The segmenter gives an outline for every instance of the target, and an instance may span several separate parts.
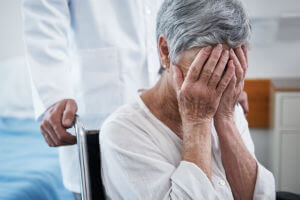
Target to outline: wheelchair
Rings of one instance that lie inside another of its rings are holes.
[[[104,187],[102,183],[101,174],[101,163],[100,154],[99,138],[100,130],[85,130],[83,124],[77,115],[74,124],[77,141],[79,156],[81,180],[81,192],[82,200],[99,200],[106,199]],[[278,191],[276,194],[276,200],[300,200],[300,195],[287,192]]]
[[[77,139],[77,143],[79,156],[80,167],[81,181],[81,192],[82,200],[100,200],[105,199],[105,193],[104,188],[102,184],[101,177],[101,165],[99,139],[99,130],[85,130],[83,123],[80,120],[79,116],[76,116],[74,126]]]

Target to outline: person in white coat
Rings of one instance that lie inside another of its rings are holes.
[[[41,131],[47,142],[50,146],[64,146],[59,148],[60,162],[65,187],[75,193],[80,193],[79,164],[76,146],[76,137],[65,130],[71,126],[76,110],[81,117],[87,129],[99,129],[102,122],[116,108],[125,103],[130,102],[137,89],[141,87],[147,87],[158,78],[159,68],[153,68],[159,64],[155,40],[155,17],[162,0],[139,0],[135,1],[109,0],[94,1],[90,0],[55,0],[24,0],[22,7],[24,22],[24,38],[28,64],[31,76],[34,105],[37,119],[42,120]]]
[[[59,146],[60,163],[65,187],[76,194],[80,192],[79,171],[79,164],[76,146],[76,137],[65,129],[71,127],[76,112],[80,115],[87,129],[98,129],[106,117],[122,104],[130,102],[135,95],[138,88],[148,87],[158,79],[159,61],[157,54],[155,35],[155,28],[156,14],[163,0],[137,0],[133,1],[115,0],[103,0],[99,1],[89,0],[82,1],[78,0],[23,0],[24,36],[26,55],[31,77],[33,96],[36,118],[41,121],[41,132],[49,146]],[[243,101],[247,111],[247,106],[244,95]]]

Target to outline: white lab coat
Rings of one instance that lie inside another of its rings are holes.
[[[137,89],[149,86],[150,83],[154,83],[158,76],[159,62],[157,51],[155,33],[156,15],[162,0],[50,0],[23,0],[24,36],[26,47],[28,65],[30,70],[34,105],[36,113],[36,117],[40,119],[48,107],[63,99],[70,98],[77,100],[78,106],[78,114],[82,117],[87,129],[99,129],[103,120],[118,107],[133,100]],[[67,188],[75,193],[80,191],[77,150],[75,145],[60,148],[60,160],[64,183]]]

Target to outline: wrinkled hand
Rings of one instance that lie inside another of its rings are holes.
[[[228,62],[228,66],[231,66],[235,68],[235,74],[232,78],[228,86],[224,92],[220,101],[220,103],[217,111],[214,117],[215,121],[233,119],[233,118],[235,107],[243,90],[244,84],[245,75],[248,67],[247,52],[245,46],[243,46],[230,51],[230,61]]]
[[[249,111],[249,106],[247,93],[244,91],[240,94],[238,101],[241,105],[243,109],[245,115],[247,115]]]
[[[54,147],[68,145],[72,145],[76,143],[76,137],[67,132],[66,129],[67,128],[71,127],[73,122],[75,118],[75,115],[77,111],[77,105],[75,101],[71,99],[67,99],[60,101],[52,106],[47,110],[45,114],[42,122],[40,126],[41,132],[44,138],[49,146]]]
[[[224,75],[223,74],[224,70],[229,58],[229,53],[227,50],[222,53],[223,50],[222,45],[219,45],[212,50],[211,47],[202,48],[197,55],[190,67],[185,80],[179,67],[173,65],[174,73],[174,79],[176,83],[177,96],[179,109],[183,124],[197,124],[205,122],[211,122],[212,119],[218,107],[221,96],[232,78],[235,70],[234,65],[229,65]]]

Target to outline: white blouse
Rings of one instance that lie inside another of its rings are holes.
[[[102,179],[108,199],[148,200],[173,199],[187,200],[192,199],[234,199],[230,186],[226,178],[226,174],[221,161],[221,152],[219,144],[218,136],[212,123],[212,180],[210,181],[201,169],[193,163],[181,160],[182,140],[164,124],[153,115],[138,95],[137,101],[132,104],[126,105],[120,108],[107,119],[101,129],[100,138],[102,169]],[[258,170],[256,184],[254,194],[254,199],[275,199],[275,185],[273,175],[261,165],[258,162]],[[249,131],[248,124],[246,120],[241,107],[237,105],[235,113],[235,120],[244,142],[251,154],[254,156],[254,146]]]

